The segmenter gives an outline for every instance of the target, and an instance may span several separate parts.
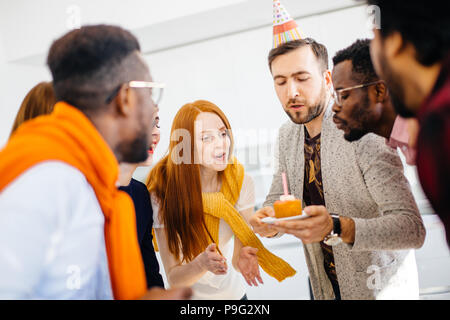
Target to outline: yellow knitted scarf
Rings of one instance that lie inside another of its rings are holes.
[[[216,193],[202,193],[205,216],[205,224],[214,241],[218,246],[220,219],[224,219],[226,223],[230,226],[235,236],[242,242],[244,246],[250,246],[258,249],[257,254],[259,264],[265,272],[276,279],[281,282],[286,278],[294,275],[296,272],[289,264],[266,249],[247,223],[244,219],[234,207],[235,204],[239,197],[244,177],[244,168],[235,157],[224,171],[221,190]]]

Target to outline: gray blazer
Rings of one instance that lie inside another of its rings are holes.
[[[337,275],[342,299],[418,299],[419,294],[418,277],[414,248],[419,248],[423,245],[425,237],[425,228],[409,186],[408,182],[403,173],[403,167],[396,151],[386,145],[385,139],[374,134],[367,134],[357,142],[349,143],[344,139],[343,132],[337,129],[333,121],[331,108],[329,106],[325,112],[321,133],[321,165],[325,202],[329,212],[352,218],[355,222],[355,241],[353,245],[342,243],[333,247]],[[263,206],[271,206],[283,193],[281,172],[286,172],[290,193],[302,200],[304,172],[304,126],[289,121],[280,128],[279,132],[276,164],[278,163],[269,193]],[[323,265],[323,255],[319,243],[303,245],[315,300],[334,299],[334,294]]]

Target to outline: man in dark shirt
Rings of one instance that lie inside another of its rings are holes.
[[[416,160],[419,178],[424,191],[435,211],[444,223],[447,236],[447,241],[450,245],[450,83],[450,21],[447,11],[443,9],[442,2],[435,0],[431,0],[424,2],[409,2],[406,6],[404,1],[392,0],[388,1],[380,0],[369,0],[368,4],[378,6],[381,17],[381,29],[374,29],[374,38],[371,43],[371,56],[376,71],[387,83],[391,93],[396,111],[403,117],[416,117],[421,127],[417,139],[417,153]]]
[[[317,205],[321,205],[326,206],[324,196],[321,168],[321,161],[320,156],[321,144],[320,142],[321,132],[311,139],[308,132],[304,126],[305,140],[304,144],[305,164],[305,171],[303,195],[304,206]],[[337,277],[332,246],[325,244],[324,241],[320,241],[320,245],[324,256],[324,269],[332,285],[336,300],[340,300],[340,296],[339,285]]]

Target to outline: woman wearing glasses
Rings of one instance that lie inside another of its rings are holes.
[[[281,280],[296,273],[286,262],[270,253],[264,248],[247,223],[254,210],[254,187],[252,179],[244,173],[243,166],[232,156],[233,140],[230,124],[221,110],[211,102],[201,100],[184,105],[176,114],[172,127],[168,154],[154,166],[148,177],[147,186],[151,195],[154,217],[154,225],[157,242],[170,287],[191,286],[193,290],[193,299],[246,299],[244,284],[238,272],[242,274],[248,285],[257,285],[262,282],[259,269],[259,265],[270,275]],[[231,240],[234,235],[234,249]]]

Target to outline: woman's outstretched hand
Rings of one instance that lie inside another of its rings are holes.
[[[257,253],[258,249],[252,247],[246,246],[241,249],[239,254],[239,258],[237,264],[237,266],[249,286],[258,286],[257,279],[262,285],[263,283],[262,278],[261,278],[259,266],[257,257]]]
[[[204,252],[199,255],[199,262],[201,267],[217,275],[223,275],[227,273],[227,267],[226,258],[219,254],[216,248],[216,244],[213,243],[208,246]]]

